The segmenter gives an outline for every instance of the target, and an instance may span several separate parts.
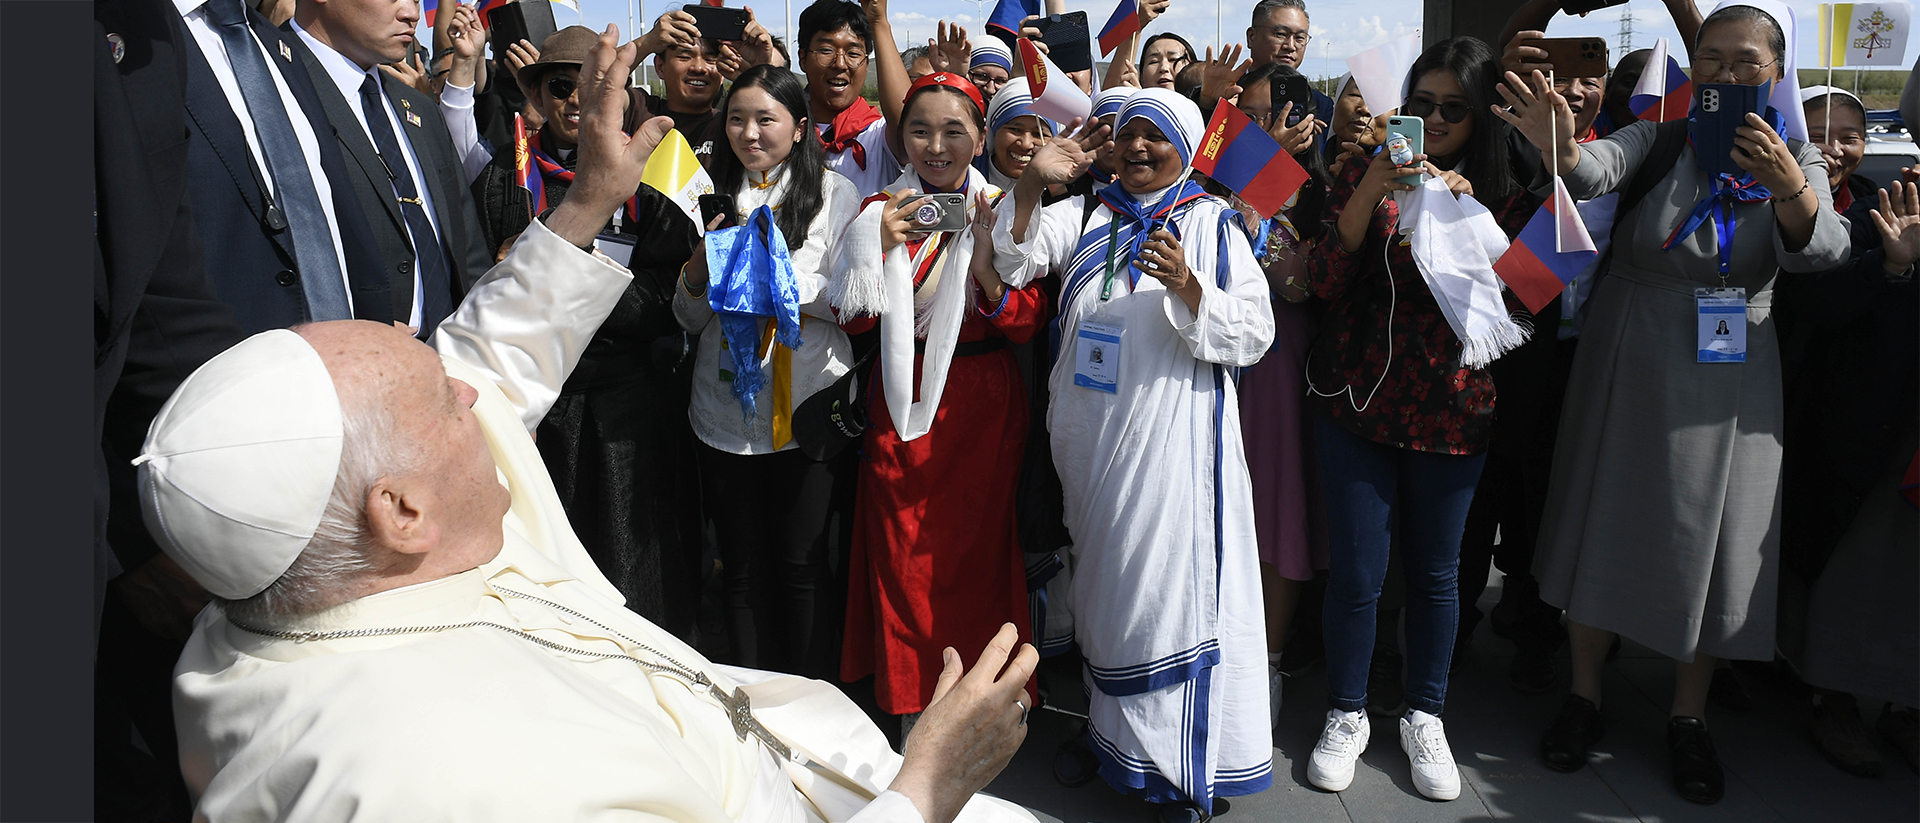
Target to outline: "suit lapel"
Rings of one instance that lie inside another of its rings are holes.
[[[463,192],[450,191],[446,185],[446,175],[438,173],[447,161],[437,150],[440,143],[426,138],[426,129],[429,122],[419,109],[435,104],[416,90],[381,71],[381,78],[388,96],[397,103],[403,100],[411,101],[411,107],[403,106],[399,134],[409,142],[418,161],[423,179],[417,182],[426,187],[431,198],[443,248],[450,251],[461,247],[455,234],[458,211],[454,208]],[[421,125],[416,125],[406,115],[410,111]],[[458,255],[449,254],[450,260]]]
[[[192,36],[187,35],[180,38],[186,55],[188,79],[185,101],[187,118],[203,136],[221,162],[254,219],[263,222],[264,207],[261,201],[263,179],[256,176],[255,160],[239,121],[213,73],[208,60]],[[267,232],[270,239],[289,260],[296,260],[289,232]]]
[[[329,121],[343,126],[330,127],[347,154],[370,182],[371,186],[390,221],[405,236],[404,221],[397,202],[392,195],[392,184],[385,167],[351,107],[318,59],[297,35],[290,35],[294,50],[307,73],[328,79],[326,83],[315,83],[315,93]]]

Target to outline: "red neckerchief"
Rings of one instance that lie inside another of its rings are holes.
[[[1586,133],[1575,141],[1578,143],[1587,143],[1599,139],[1601,136],[1594,127],[1590,126]]]
[[[863,171],[866,167],[866,150],[858,141],[858,136],[869,126],[882,118],[882,112],[863,98],[856,98],[853,104],[835,116],[827,130],[820,134],[822,145],[829,154],[838,154],[850,151],[857,166]]]
[[[1844,215],[1852,204],[1854,199],[1847,181],[1843,179],[1833,195],[1833,205],[1836,212]]]

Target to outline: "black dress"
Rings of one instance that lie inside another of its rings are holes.
[[[551,410],[538,426],[536,442],[572,526],[596,564],[625,597],[629,608],[683,639],[693,642],[699,601],[701,540],[699,482],[694,457],[695,439],[688,422],[690,344],[670,309],[678,274],[698,240],[690,220],[663,196],[644,186],[638,193],[638,219],[625,223],[622,231],[637,241],[629,266],[636,277],[588,346]],[[503,152],[473,183],[484,229],[493,247],[524,230],[529,220],[528,192],[514,184],[512,152]],[[545,186],[550,207],[564,199],[567,185],[550,179]]]

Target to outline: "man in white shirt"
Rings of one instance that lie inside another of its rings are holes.
[[[404,318],[425,339],[494,260],[480,233],[478,214],[467,186],[467,176],[435,100],[378,70],[377,66],[405,58],[413,46],[420,5],[408,0],[307,0],[298,3],[289,29],[298,36],[293,47],[317,82],[319,95],[342,151],[354,167],[349,176],[378,244],[385,267],[396,321]]]
[[[889,147],[886,122],[880,109],[862,98],[871,56],[876,46],[863,6],[839,0],[816,0],[798,16],[798,63],[807,78],[811,121],[827,150],[827,168],[848,178],[863,198],[882,190],[900,175],[902,167]]]
[[[655,117],[630,138],[618,129],[634,52],[610,26],[587,64],[580,183],[546,220],[537,222],[443,327],[435,352],[385,325],[334,322],[260,334],[221,354],[188,379],[157,418],[139,462],[149,524],[167,551],[222,600],[201,614],[175,675],[183,767],[201,820],[610,820],[1033,821],[1020,807],[973,794],[1006,764],[1026,733],[1022,687],[1038,660],[1009,625],[966,674],[952,650],[933,702],[898,757],[863,713],[831,686],[801,678],[713,666],[688,646],[624,608],[570,531],[527,430],[544,412],[588,341],[631,280],[631,273],[583,247],[635,186],[670,120]]]

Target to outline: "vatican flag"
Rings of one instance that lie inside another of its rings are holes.
[[[1819,8],[1820,36],[1818,42],[1821,65],[1831,67],[1854,66],[1892,66],[1905,65],[1907,30],[1911,20],[1911,6],[1904,2],[1821,4]]]
[[[698,204],[699,196],[714,193],[714,185],[694,154],[689,143],[676,128],[669,131],[648,160],[642,178],[643,183],[667,196],[694,223],[699,234],[704,235]]]

